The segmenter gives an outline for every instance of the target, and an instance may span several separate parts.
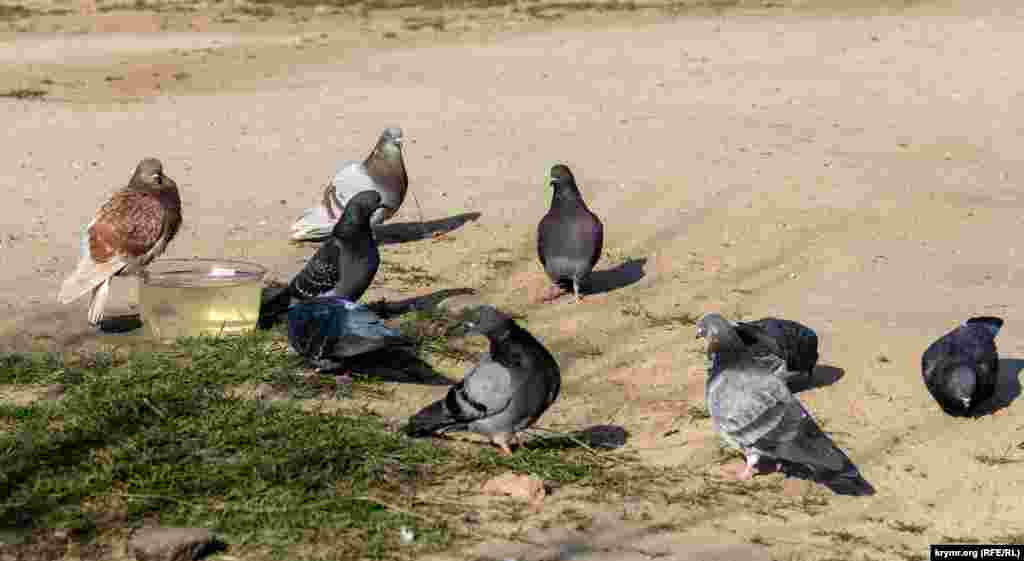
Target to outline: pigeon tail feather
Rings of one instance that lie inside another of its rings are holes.
[[[63,283],[58,297],[59,303],[66,304],[76,300],[117,274],[128,265],[122,258],[116,256],[106,263],[97,263],[88,257],[83,258],[79,263],[74,271]]]
[[[431,404],[410,418],[408,423],[404,428],[404,432],[410,436],[417,437],[426,437],[438,432],[460,428],[461,423],[452,415],[447,406],[447,400],[442,399]]]
[[[860,473],[855,470],[854,471],[841,473],[820,482],[838,495],[855,496],[870,496],[875,495],[876,491],[874,487],[866,480],[862,477]]]
[[[88,317],[90,324],[97,325],[103,317],[106,304],[109,298],[110,279],[108,278],[92,289]]]
[[[293,241],[323,241],[331,236],[336,220],[329,217],[326,209],[321,205],[316,207],[307,209],[299,219],[292,225],[292,232],[290,236]]]

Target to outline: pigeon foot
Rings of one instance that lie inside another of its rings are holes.
[[[556,285],[548,287],[541,295],[539,300],[542,302],[550,302],[557,299],[563,295],[567,292],[562,288]]]

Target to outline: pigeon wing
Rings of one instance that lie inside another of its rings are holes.
[[[502,412],[509,406],[513,393],[512,380],[510,371],[497,362],[487,360],[482,362],[466,375],[462,382],[452,389],[447,396],[448,408],[460,422],[468,422],[494,416]]]
[[[324,242],[314,255],[309,260],[301,271],[291,280],[290,287],[292,295],[301,299],[311,299],[325,294],[334,289],[340,277],[339,265],[341,249],[334,239]]]

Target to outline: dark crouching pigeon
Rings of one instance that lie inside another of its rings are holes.
[[[95,326],[103,318],[105,306],[109,298],[110,280],[114,275],[138,275],[155,259],[160,256],[179,231],[182,222],[181,201],[176,183],[164,174],[162,163],[157,158],[145,158],[138,164],[127,186],[115,191],[96,212],[93,219],[86,227],[81,240],[81,256],[76,268],[63,284],[57,300],[63,304],[69,303],[91,291],[88,321]]]
[[[825,485],[838,494],[861,496],[874,494],[875,490],[862,476],[849,459],[820,428],[801,403],[789,390],[783,380],[773,374],[785,364],[779,357],[772,355],[755,356],[738,335],[733,325],[717,314],[707,314],[697,322],[697,336],[708,338],[708,352],[711,358],[705,389],[707,406],[715,428],[730,445],[742,451],[748,461],[739,479],[751,479],[762,457],[778,460],[777,468],[801,474]]]
[[[387,220],[399,210],[407,193],[408,181],[402,153],[403,134],[401,128],[387,128],[382,133],[373,150],[363,162],[347,161],[342,163],[332,181],[325,187],[320,204],[305,211],[292,227],[291,239],[295,241],[319,241],[328,237],[347,203],[354,195],[366,190],[376,190],[382,198],[383,206],[374,212],[370,223],[375,226]]]
[[[982,406],[994,395],[998,379],[999,359],[995,339],[1005,321],[1000,318],[983,316],[969,319],[931,344],[922,355],[922,376],[927,389],[946,414],[954,416],[971,416],[977,414]]]
[[[469,431],[487,436],[505,454],[511,454],[510,444],[517,439],[518,433],[532,426],[557,398],[560,390],[560,370],[556,361],[540,342],[505,314],[490,306],[482,306],[471,312],[479,319],[467,322],[468,332],[486,336],[490,343],[490,352],[482,356],[480,363],[469,370],[462,381],[452,387],[445,398],[433,403],[411,417],[405,431],[409,435],[419,437],[456,431]]]
[[[346,359],[380,350],[399,347],[411,347],[413,342],[395,330],[384,325],[381,319],[366,306],[336,297],[322,297],[298,303],[288,311],[288,337],[291,347],[321,371],[334,370],[343,367]]]
[[[550,171],[550,185],[553,189],[550,209],[538,225],[537,247],[540,261],[549,277],[556,286],[545,298],[552,299],[561,294],[563,290],[573,290],[576,302],[580,301],[581,286],[587,281],[602,252],[603,244],[603,225],[600,219],[587,207],[568,167],[560,164],[552,167]]]

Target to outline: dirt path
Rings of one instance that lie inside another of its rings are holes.
[[[479,212],[480,218],[442,238],[384,246],[385,268],[367,298],[403,296],[471,286],[488,302],[529,315],[528,327],[555,350],[564,366],[564,397],[544,420],[551,427],[615,422],[631,431],[630,445],[652,462],[713,472],[717,445],[708,422],[686,414],[702,397],[703,361],[690,327],[672,320],[712,309],[743,318],[776,314],[804,321],[820,331],[823,363],[842,371],[837,382],[800,395],[880,491],[871,500],[833,497],[766,477],[743,509],[695,508],[692,503],[658,504],[655,520],[694,540],[767,543],[779,559],[924,559],[927,544],[950,538],[988,541],[1019,532],[1024,452],[1019,404],[967,423],[942,416],[919,382],[918,360],[927,343],[970,315],[995,314],[1009,319],[998,345],[1008,359],[1024,355],[1024,330],[1016,322],[1024,270],[1016,264],[1022,208],[1017,181],[1024,173],[1019,146],[1021,77],[1011,61],[1024,47],[1024,12],[1016,3],[989,1],[918,7],[881,16],[820,14],[682,15],[651,24],[651,14],[571,15],[565,25],[545,21],[456,31],[414,30],[361,20],[319,36],[321,21],[227,31],[188,35],[98,37],[89,48],[118,59],[104,66],[92,58],[61,66],[40,45],[31,64],[11,62],[21,44],[0,43],[0,65],[19,69],[23,87],[37,87],[42,66],[55,84],[85,81],[60,92],[77,103],[0,99],[8,165],[1,170],[0,305],[10,346],[89,341],[83,301],[63,310],[53,303],[59,283],[77,258],[79,232],[105,193],[125,180],[140,157],[157,154],[182,188],[186,226],[167,255],[240,257],[264,263],[283,279],[314,249],[287,244],[288,225],[313,200],[339,160],[363,156],[384,126],[399,124],[413,140],[405,148],[412,184],[426,221]],[[534,230],[549,201],[542,177],[555,160],[570,164],[591,207],[606,222],[605,291],[581,303],[531,304],[529,296],[545,283],[534,253]],[[397,403],[375,404],[386,414],[407,414],[445,388],[406,392]],[[417,205],[410,199],[395,222],[419,222]],[[1006,393],[1019,394],[1018,368],[1008,363]],[[823,502],[817,510],[793,506],[803,492]],[[133,298],[127,280],[115,286],[123,303]],[[304,65],[282,75],[288,56],[300,57]],[[232,80],[231,67],[245,86],[213,92]],[[310,53],[294,53],[306,36]],[[120,64],[122,79],[105,81]],[[110,102],[141,96],[142,103]],[[561,509],[556,494],[546,508]]]

